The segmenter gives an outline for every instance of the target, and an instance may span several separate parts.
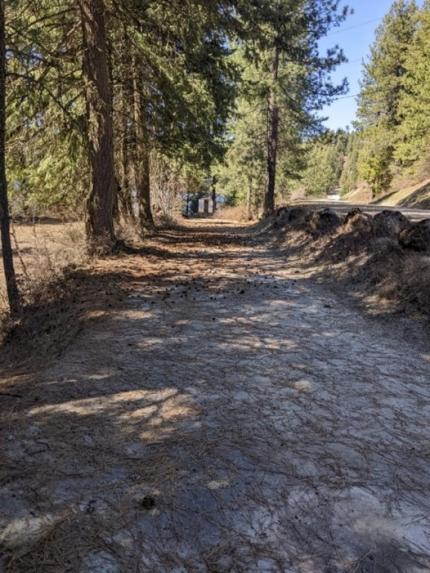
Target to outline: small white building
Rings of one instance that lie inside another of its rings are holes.
[[[201,215],[212,215],[214,212],[214,202],[212,197],[203,197],[199,199],[198,204],[198,214]]]

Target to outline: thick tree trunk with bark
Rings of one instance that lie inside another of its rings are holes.
[[[127,101],[125,89],[121,87],[121,127],[119,157],[120,166],[119,171],[120,177],[118,203],[118,214],[122,216],[125,219],[133,218],[133,211],[131,199],[130,181],[129,174],[129,155],[128,140]]]
[[[113,140],[112,88],[109,76],[108,54],[105,23],[105,8],[103,0],[79,0],[83,34],[84,53],[83,58],[83,66],[86,89],[88,149],[92,173],[92,186],[87,201],[87,214],[86,227],[88,244],[90,251],[100,253],[108,253],[112,251],[115,241],[113,222],[113,207],[117,184],[115,178]]]
[[[134,104],[134,128],[135,132],[134,137],[134,173],[139,219],[140,230],[143,232],[154,227],[154,223],[151,206],[150,165],[150,154],[148,137],[146,116],[144,99],[142,94],[143,86],[143,81],[136,62],[135,69],[133,90]]]
[[[6,57],[5,34],[5,13],[4,0],[0,0],[0,223],[1,237],[2,255],[5,279],[8,299],[11,315],[16,316],[20,310],[20,299],[17,284],[13,261],[13,255],[10,234],[10,224],[5,161],[5,150],[6,106]]]
[[[117,135],[119,140],[118,157],[117,161],[119,178],[118,192],[115,203],[115,218],[118,222],[122,219],[126,221],[133,220],[134,216],[132,201],[130,181],[130,119],[132,107],[133,95],[133,83],[130,77],[130,44],[126,27],[124,24],[119,44],[120,58],[120,77],[118,99],[118,131]]]
[[[270,96],[268,115],[268,138],[267,161],[267,176],[268,174],[267,186],[264,201],[264,216],[269,216],[274,212],[275,206],[275,199],[276,177],[278,152],[279,132],[279,109],[276,92],[276,85],[278,80],[279,70],[280,50],[275,46],[272,65],[272,84]]]

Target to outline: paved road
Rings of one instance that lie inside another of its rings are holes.
[[[1,382],[11,397],[2,396],[0,527],[4,553],[3,569],[12,572],[147,573],[217,572],[270,573],[416,573],[430,570],[430,356],[423,346],[407,341],[395,322],[384,324],[363,315],[302,275],[299,267],[259,243],[224,242],[233,231],[226,224],[223,231],[199,229],[165,234],[140,253],[113,262],[126,279],[127,298],[100,319],[89,317],[79,337],[58,361],[29,376]]]
[[[413,221],[418,221],[424,219],[430,218],[430,210],[420,209],[415,209],[369,204],[357,204],[339,201],[340,202],[320,201],[314,200],[316,201],[301,201],[294,204],[305,205],[312,208],[318,209],[326,208],[328,207],[334,209],[337,213],[345,214],[352,209],[359,208],[365,212],[371,214],[375,214],[384,210],[390,210],[401,211],[406,216]]]

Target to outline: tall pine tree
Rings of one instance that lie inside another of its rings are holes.
[[[401,121],[399,110],[400,102],[405,89],[406,64],[410,45],[415,33],[417,17],[417,7],[414,0],[396,0],[378,30],[369,60],[365,65],[358,112],[360,126],[363,131],[363,151],[360,156],[359,167],[360,174],[369,183],[376,194],[388,188],[393,176],[393,165],[395,144],[398,127]]]
[[[404,87],[399,102],[398,118],[400,123],[399,132],[396,143],[395,157],[400,163],[411,164],[430,154],[430,25],[430,0],[425,0],[424,6],[419,12],[417,29],[406,56],[404,67],[405,67]]]

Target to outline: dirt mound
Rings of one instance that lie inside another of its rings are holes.
[[[399,239],[400,243],[404,248],[413,250],[419,252],[430,252],[430,219],[426,219],[410,226],[402,231]]]
[[[275,220],[275,226],[279,228],[287,225],[294,228],[298,228],[305,225],[307,218],[311,213],[309,209],[305,207],[298,206],[296,207],[284,207],[279,209],[276,215]]]
[[[379,236],[385,236],[398,237],[403,230],[408,229],[411,225],[410,221],[399,211],[384,210],[376,215],[373,220],[375,233]]]
[[[337,230],[340,225],[342,224],[342,220],[339,216],[334,210],[328,208],[319,211],[313,212],[307,216],[306,221],[308,228],[314,233],[320,233],[322,234],[331,233]]]
[[[276,232],[278,241],[294,249],[295,254],[300,251],[300,258],[307,263],[308,267],[318,269],[318,275],[331,280],[364,301],[378,312],[383,308],[399,311],[413,308],[426,315],[430,314],[430,258],[421,256],[430,252],[430,219],[419,223],[413,224],[399,212],[388,210],[379,213],[374,217],[365,213],[359,208],[350,211],[345,217],[343,221],[331,210],[311,212],[304,216],[303,210],[296,208],[292,218],[288,209],[283,215],[285,222],[283,228]],[[293,222],[287,223],[291,217]]]
[[[346,215],[343,226],[344,232],[366,234],[370,235],[373,234],[374,228],[373,222],[373,218],[369,215],[364,213],[361,209],[357,208],[352,210]]]

